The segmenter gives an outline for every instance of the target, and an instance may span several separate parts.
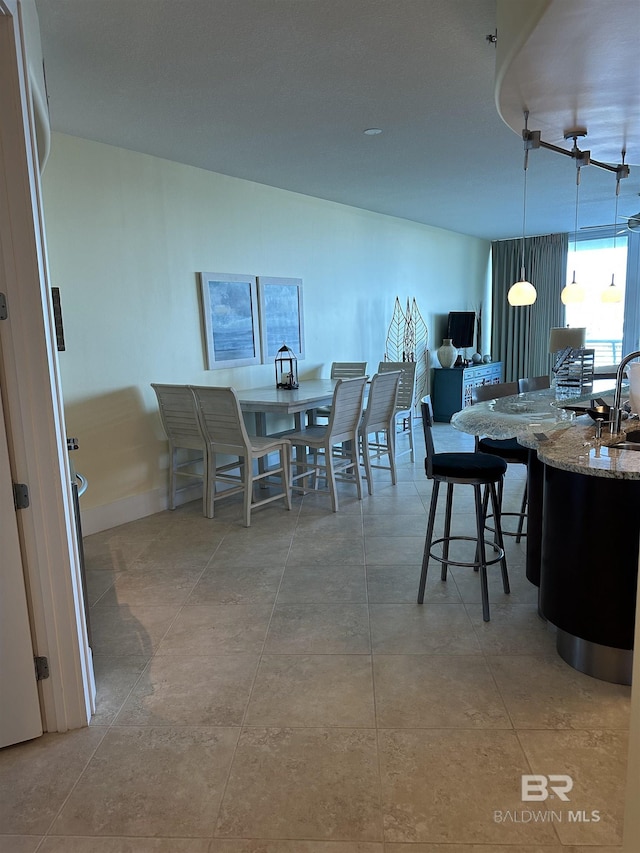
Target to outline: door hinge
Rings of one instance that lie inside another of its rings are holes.
[[[13,483],[14,501],[15,510],[21,509],[25,509],[29,507],[30,500],[28,486],[22,483]]]
[[[0,292],[0,320],[7,320],[8,316],[7,302],[5,294]]]
[[[42,680],[49,678],[50,673],[49,668],[48,658],[44,656],[36,656],[34,658],[35,672],[37,681]]]

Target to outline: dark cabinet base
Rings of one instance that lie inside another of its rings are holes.
[[[486,364],[475,365],[464,368],[449,368],[433,369],[433,385],[432,400],[434,416],[434,420],[438,422],[449,422],[453,414],[471,404],[471,399],[473,388],[487,384],[495,384],[501,382],[502,372],[502,362],[494,362]]]
[[[545,618],[559,629],[558,652],[573,666],[573,659],[583,662],[578,668],[604,680],[618,681],[617,668],[626,671],[633,647],[640,530],[640,481],[589,476],[544,466],[544,504],[540,584],[540,609]]]

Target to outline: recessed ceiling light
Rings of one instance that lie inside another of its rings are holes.
[[[364,134],[367,135],[371,136],[378,135],[382,133],[382,129],[378,128],[368,128],[363,131]]]

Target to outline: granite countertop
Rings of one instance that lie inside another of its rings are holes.
[[[557,468],[589,475],[621,479],[640,479],[640,450],[614,450],[615,444],[624,440],[626,431],[640,428],[637,417],[623,421],[621,435],[610,436],[607,425],[603,425],[602,439],[597,441],[595,437],[595,424],[588,415],[580,415],[561,408],[562,404],[587,405],[595,395],[611,402],[613,390],[609,388],[570,400],[557,400],[554,388],[500,398],[468,407],[452,415],[451,424],[462,432],[499,439],[517,437],[520,443],[536,451],[540,461]]]
[[[517,437],[519,441],[525,446],[535,450],[540,461],[553,467],[582,474],[619,479],[640,479],[640,450],[616,450],[615,445],[624,439],[626,430],[638,429],[639,423],[637,419],[623,422],[623,432],[617,436],[610,435],[605,425],[600,441],[596,439],[594,423],[588,415],[581,415],[564,424],[559,424],[550,429],[539,430],[529,427]]]

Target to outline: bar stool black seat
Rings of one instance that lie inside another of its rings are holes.
[[[476,436],[476,451],[494,455],[502,459],[508,464],[521,464],[527,467],[529,459],[529,450],[518,442],[516,438],[498,439]],[[519,386],[517,382],[480,386],[472,390],[472,402],[476,403],[491,399],[518,394]],[[502,530],[503,536],[515,536],[517,544],[527,535],[524,529],[524,523],[527,517],[528,490],[526,480],[519,512],[501,511],[502,518],[509,516],[518,519],[516,531]],[[498,494],[501,508],[503,503],[502,484],[500,484]],[[485,496],[485,512],[487,507],[487,502]],[[487,518],[493,517],[489,514]]]
[[[487,567],[500,562],[504,592],[508,594],[510,590],[500,517],[500,506],[497,487],[501,484],[507,469],[507,462],[498,456],[481,452],[435,452],[432,432],[433,414],[430,395],[421,399],[421,407],[426,450],[425,469],[427,478],[433,480],[433,484],[418,596],[418,603],[423,604],[429,562],[432,558],[441,564],[441,579],[446,582],[448,565],[467,567],[479,570],[484,621],[490,621],[487,572]],[[455,484],[472,486],[474,490],[476,527],[476,536],[451,536],[451,518],[453,503],[453,490]],[[473,561],[456,560],[449,557],[450,542],[462,540],[476,542],[475,557]],[[447,483],[446,506],[443,537],[433,539],[440,483]],[[486,512],[489,499],[491,503],[495,524],[493,541],[485,541]],[[493,550],[494,557],[487,559],[487,546]],[[434,553],[434,548],[440,544],[441,553]]]

